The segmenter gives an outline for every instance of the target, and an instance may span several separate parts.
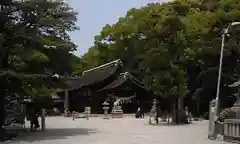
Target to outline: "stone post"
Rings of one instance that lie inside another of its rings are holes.
[[[41,129],[43,132],[46,128],[46,126],[45,117],[46,111],[47,110],[43,109],[41,111]]]
[[[109,103],[106,101],[101,105],[103,105],[104,115],[103,119],[109,119],[108,114],[109,107]]]
[[[209,105],[209,123],[208,134],[208,138],[211,139],[216,139],[216,134],[217,136],[216,131],[216,114],[215,105],[216,101],[215,99],[211,101]]]

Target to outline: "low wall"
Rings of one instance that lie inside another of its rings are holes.
[[[224,140],[227,141],[235,142],[240,143],[240,119],[225,119],[224,122]]]

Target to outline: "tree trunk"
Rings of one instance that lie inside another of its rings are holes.
[[[197,110],[197,115],[196,115],[199,119],[200,115],[200,111],[199,100],[197,100],[196,103],[196,110],[197,108],[196,112]]]
[[[179,111],[179,99],[177,97],[175,100],[175,106],[176,110],[175,108],[176,114],[176,124],[180,124]]]
[[[184,107],[183,103],[183,99],[181,98],[177,98],[177,100],[178,106],[177,104],[178,108],[177,106],[178,116],[178,124],[180,124],[185,123],[185,122],[182,116],[183,116]]]
[[[1,142],[4,138],[4,131],[2,127],[4,123],[5,119],[5,111],[4,107],[5,101],[4,103],[5,99],[5,94],[6,96],[5,91],[4,87],[3,89],[4,85],[5,84],[1,82],[3,82],[4,81],[3,78],[0,78],[0,82],[1,84],[2,83],[2,88],[1,86],[0,93],[0,140]]]
[[[176,114],[175,101],[173,99],[172,106],[172,124],[176,124]]]
[[[174,98],[173,101],[172,116],[172,123],[175,124],[180,124],[179,111],[178,107],[179,109],[179,105],[178,98]]]
[[[2,75],[1,77],[0,75],[0,82],[1,86],[0,91],[0,141],[3,140],[4,140],[4,129],[2,127],[4,124],[6,116],[5,107],[4,109],[6,95],[7,85],[7,79],[6,75]],[[7,52],[3,58],[1,62],[1,70],[3,70],[7,69],[8,65],[8,61],[9,53]]]

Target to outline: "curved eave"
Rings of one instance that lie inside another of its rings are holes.
[[[108,65],[105,64],[104,66],[87,71],[85,71],[83,75],[78,79],[80,80],[76,80],[69,90],[74,90],[89,86],[96,84],[99,84],[105,80],[109,78],[118,72],[122,66],[122,63],[119,61],[114,61],[113,63],[109,63]]]
[[[126,72],[126,76],[127,75],[129,81],[138,87],[147,91],[151,91],[149,89],[145,88],[143,83],[130,74],[131,73]]]
[[[119,76],[118,79],[115,80],[103,88],[99,90],[99,92],[102,91],[113,89],[119,87],[124,84],[127,80],[127,78],[123,76]]]
[[[144,84],[133,76],[128,72],[126,72],[126,74],[128,77],[129,78],[133,81],[139,84],[140,85],[144,85]]]
[[[121,73],[118,79],[114,81],[102,89],[98,91],[107,91],[119,88],[120,87],[126,83],[127,82],[129,82],[133,84],[137,87],[146,91],[150,91],[149,89],[145,88],[143,84],[129,73],[128,72],[122,73]]]
[[[142,85],[141,85],[138,83],[134,81],[131,81],[133,84],[142,89],[146,91],[149,91],[150,93],[150,90]]]

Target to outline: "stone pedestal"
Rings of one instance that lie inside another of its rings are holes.
[[[103,107],[104,113],[104,115],[103,119],[109,119],[108,114],[109,107]]]
[[[123,111],[121,107],[122,106],[115,106],[112,111],[111,114],[112,114],[112,118],[122,118],[123,116]]]
[[[103,105],[104,115],[103,119],[109,119],[108,114],[109,106],[109,102],[108,104],[107,100],[101,105]]]

